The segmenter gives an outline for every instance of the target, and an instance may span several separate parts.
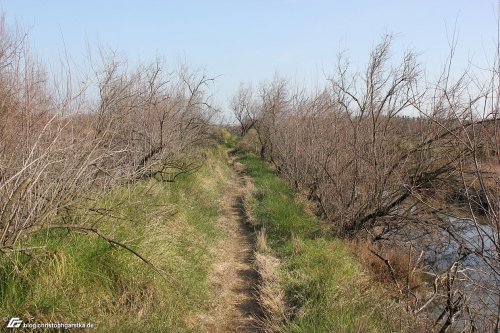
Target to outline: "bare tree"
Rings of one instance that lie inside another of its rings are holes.
[[[240,84],[240,86],[237,92],[233,97],[230,104],[232,112],[239,124],[240,128],[240,135],[242,136],[246,134],[249,130],[255,126],[256,114],[256,102],[254,99],[252,86],[250,85],[245,86],[244,84]]]

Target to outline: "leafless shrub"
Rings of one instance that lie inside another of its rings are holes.
[[[24,36],[11,33],[3,26],[1,30],[3,40],[0,79],[3,83],[2,105],[0,118],[2,119],[0,161],[0,250],[12,249],[23,233],[38,225],[45,223],[56,216],[62,216],[70,204],[74,202],[79,191],[85,191],[91,184],[87,172],[89,165],[99,158],[99,154],[95,151],[96,142],[78,128],[67,113],[69,105],[75,107],[76,99],[65,98],[60,100],[51,95],[43,67],[33,59],[29,52]]]
[[[75,225],[71,217],[71,210],[76,205],[85,206],[85,200],[117,184],[155,176],[159,180],[172,181],[179,175],[197,168],[201,162],[197,147],[205,141],[207,126],[214,112],[210,105],[208,91],[211,80],[203,73],[190,71],[184,66],[175,71],[167,72],[161,60],[130,70],[125,60],[119,60],[112,53],[101,51],[101,62],[92,62],[93,76],[75,78],[69,67],[59,80],[52,82],[42,66],[31,54],[24,34],[9,31],[2,22],[0,29],[0,251],[6,254],[12,251],[25,251],[17,244],[24,235],[46,228],[57,227],[94,233],[117,245],[121,244],[102,235],[95,226]]]
[[[196,159],[189,155],[193,152],[191,148],[203,140],[212,114],[206,90],[212,80],[202,73],[190,73],[184,66],[176,72],[166,72],[160,61],[138,68],[132,72],[127,71],[126,64],[104,55],[103,69],[96,72],[96,81],[99,87],[100,101],[95,112],[97,116],[93,126],[97,137],[106,142],[106,146],[118,154],[104,163],[107,168],[118,169],[119,174],[129,179],[157,176],[167,180],[196,166]]]

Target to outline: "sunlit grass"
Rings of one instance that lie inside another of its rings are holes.
[[[231,173],[222,156],[223,152],[212,148],[201,170],[184,176],[171,183],[162,183],[152,180],[120,188],[105,196],[99,197],[89,205],[93,208],[99,208],[104,214],[97,213],[82,209],[74,210],[71,214],[72,223],[79,223],[88,226],[94,225],[105,235],[124,244],[138,252],[164,273],[162,277],[133,254],[94,235],[59,229],[22,240],[21,247],[43,247],[30,251],[31,257],[21,253],[11,254],[10,261],[5,257],[0,258],[0,317],[16,316],[37,322],[87,322],[97,324],[99,332],[197,332],[203,329],[197,316],[207,311],[213,298],[212,289],[208,279],[209,270],[214,256],[212,249],[222,233],[216,224],[220,214],[218,201],[226,189]],[[15,271],[13,262],[19,271]]]
[[[296,332],[396,332],[407,331],[412,332],[416,329],[401,309],[393,303],[380,287],[369,276],[349,251],[345,243],[328,235],[319,221],[313,216],[307,213],[302,204],[295,200],[291,189],[263,162],[253,154],[243,154],[240,161],[246,166],[248,174],[252,177],[256,189],[250,203],[255,222],[266,230],[268,247],[273,254],[282,261],[281,270],[283,285],[292,314],[283,327],[283,331]]]

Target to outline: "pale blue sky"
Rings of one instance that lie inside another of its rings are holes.
[[[127,55],[132,61],[154,59],[158,54],[174,65],[182,58],[194,68],[204,68],[213,76],[221,75],[217,80],[216,93],[221,104],[226,104],[228,98],[236,89],[240,81],[258,82],[270,78],[277,72],[300,81],[322,83],[334,64],[337,52],[347,48],[355,63],[363,64],[370,50],[386,32],[397,34],[394,53],[409,47],[421,53],[421,60],[432,73],[444,62],[448,49],[446,28],[451,35],[456,21],[459,34],[458,44],[457,67],[464,67],[470,57],[479,66],[492,58],[496,33],[496,0],[438,0],[404,1],[400,0],[354,1],[299,0],[209,1],[112,1],[0,0],[1,9],[11,25],[16,22],[28,30],[34,51],[45,61],[51,62],[63,53],[63,36],[68,52],[77,63],[85,54],[87,40],[92,44],[98,41]]]

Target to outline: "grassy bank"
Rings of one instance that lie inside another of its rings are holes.
[[[374,283],[372,279],[350,252],[344,242],[326,235],[317,219],[306,211],[303,205],[297,201],[289,187],[263,162],[253,154],[242,154],[240,160],[245,166],[255,185],[255,192],[249,200],[250,211],[257,228],[265,228],[267,236],[267,247],[273,256],[281,260],[279,270],[281,284],[289,307],[288,319],[281,323],[282,330],[289,332],[397,332],[406,331],[410,332],[421,331],[404,313],[402,309],[389,300],[380,285]]]
[[[40,322],[97,323],[97,332],[207,332],[205,319],[219,299],[210,280],[210,273],[222,240],[228,237],[221,223],[221,200],[231,184],[232,171],[221,148],[207,151],[205,164],[196,172],[181,176],[171,183],[150,180],[115,189],[112,193],[96,198],[84,207],[66,212],[65,223],[95,227],[104,235],[119,242],[136,251],[161,271],[161,275],[130,252],[93,234],[64,229],[55,229],[22,240],[19,246],[27,250],[0,257],[0,317],[17,317],[25,321]],[[269,288],[280,288],[277,293],[269,292],[278,298],[282,290],[287,309],[277,326],[285,332],[381,332],[422,331],[412,326],[401,309],[390,301],[383,291],[364,270],[341,240],[330,237],[322,229],[321,223],[294,198],[294,193],[256,155],[246,154],[240,157],[255,187],[247,202],[248,214],[258,230],[266,230],[265,244],[259,248],[269,257],[257,257],[256,263],[277,271],[279,278],[269,275]],[[234,137],[227,136],[226,147],[234,146]]]
[[[27,252],[12,252],[9,257],[0,256],[0,317],[19,317],[25,321],[44,322],[73,322],[97,324],[97,332],[198,332],[202,330],[198,316],[207,311],[214,295],[207,277],[214,257],[213,248],[222,233],[216,224],[220,214],[218,201],[228,185],[231,172],[225,161],[222,151],[214,149],[208,155],[205,164],[197,172],[179,177],[172,183],[163,183],[151,180],[116,189],[111,194],[97,198],[91,204],[93,211],[86,209],[75,210],[68,213],[66,222],[88,226],[95,226],[105,235],[124,244],[140,254],[163,272],[163,277],[130,252],[92,234],[61,229],[24,239],[20,245]]]

